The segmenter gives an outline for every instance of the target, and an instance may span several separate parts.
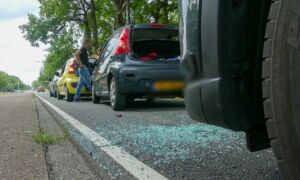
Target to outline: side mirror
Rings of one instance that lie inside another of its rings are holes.
[[[55,72],[55,75],[59,77],[60,77],[60,73],[59,72]]]

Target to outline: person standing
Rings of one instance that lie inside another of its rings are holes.
[[[88,48],[89,50],[92,46],[92,43],[90,39],[85,39],[83,42],[81,49],[76,52],[75,55],[76,61],[79,66],[79,81],[77,85],[75,94],[74,98],[74,102],[79,102],[79,101],[81,90],[84,85],[85,84],[89,91],[90,89],[90,92],[92,88],[91,85],[91,79],[89,69],[89,61]]]

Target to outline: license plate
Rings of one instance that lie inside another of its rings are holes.
[[[160,82],[155,82],[154,85],[154,89],[158,91],[162,91],[177,90],[182,90],[184,87],[184,82],[180,81],[158,81]]]

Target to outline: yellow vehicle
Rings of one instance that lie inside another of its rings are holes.
[[[78,82],[79,80],[79,76],[75,75],[75,60],[76,59],[72,58],[68,60],[63,67],[61,73],[58,73],[57,71],[56,75],[58,75],[60,77],[57,82],[57,99],[61,100],[62,99],[65,97],[68,103],[69,102],[73,101],[73,100]],[[81,91],[81,96],[91,96],[91,92],[87,90],[88,89],[84,86]],[[90,60],[90,64],[92,65],[95,64],[96,60],[96,59],[91,58]]]

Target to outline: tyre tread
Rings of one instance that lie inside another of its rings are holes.
[[[273,116],[274,109],[273,108],[273,103],[271,85],[271,67],[273,58],[272,55],[272,49],[275,38],[275,30],[279,14],[281,4],[282,4],[283,0],[273,0],[270,9],[266,29],[264,47],[263,54],[262,77],[263,94],[264,102],[263,101],[264,106],[266,122],[269,137],[271,141],[271,145],[275,156],[277,160],[277,163],[283,177],[289,177],[288,172],[286,168],[286,162],[283,156],[283,152],[281,148],[281,144],[278,132],[278,128]]]

